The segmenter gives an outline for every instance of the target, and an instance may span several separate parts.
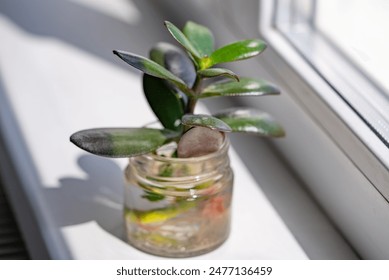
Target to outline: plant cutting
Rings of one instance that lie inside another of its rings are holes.
[[[251,58],[265,51],[266,44],[258,39],[238,41],[215,50],[213,33],[205,26],[189,21],[182,30],[166,20],[165,27],[182,48],[163,42],[156,44],[151,50],[148,58],[124,51],[114,50],[114,54],[133,67],[143,72],[143,90],[149,105],[161,124],[160,128],[143,127],[133,128],[99,128],[83,130],[73,134],[69,140],[82,149],[99,156],[129,158],[130,162],[125,171],[126,180],[124,217],[129,243],[139,249],[157,255],[175,257],[193,256],[207,252],[221,245],[228,237],[230,225],[230,210],[233,176],[228,157],[228,133],[248,133],[265,137],[280,137],[284,135],[282,127],[268,114],[255,109],[245,108],[231,108],[211,115],[195,114],[196,105],[200,99],[230,96],[262,96],[279,94],[278,88],[265,80],[244,77],[240,77],[229,69],[219,67],[220,64]]]

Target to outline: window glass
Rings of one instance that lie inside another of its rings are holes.
[[[389,42],[388,38],[389,30],[389,1],[385,0],[317,0],[315,22],[316,28],[322,32],[326,36],[344,53],[358,66],[360,70],[368,76],[387,94],[389,94],[389,81],[388,77],[389,67]]]

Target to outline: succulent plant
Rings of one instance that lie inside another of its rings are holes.
[[[206,27],[190,21],[186,23],[182,31],[166,20],[165,25],[170,33],[183,49],[167,43],[161,42],[155,45],[150,52],[149,59],[129,52],[114,50],[114,54],[133,67],[143,72],[143,87],[145,95],[150,106],[162,125],[162,129],[142,127],[138,128],[101,128],[85,130],[74,133],[70,139],[77,146],[87,151],[97,155],[109,157],[131,157],[156,151],[161,146],[174,141],[178,143],[178,157],[185,157],[201,155],[205,152],[212,152],[220,143],[211,147],[213,143],[221,142],[219,136],[227,132],[237,132],[248,133],[268,137],[280,137],[284,135],[282,127],[268,114],[255,109],[241,108],[233,108],[211,115],[200,115],[194,113],[196,103],[201,99],[205,98],[231,96],[259,96],[280,94],[278,88],[265,80],[240,77],[230,70],[213,66],[220,64],[251,58],[260,54],[265,50],[266,44],[258,39],[253,39],[234,42],[215,50],[213,33]],[[187,151],[194,148],[193,141],[209,148],[198,152]],[[204,86],[205,78],[208,83]]]

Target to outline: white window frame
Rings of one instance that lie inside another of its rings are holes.
[[[389,150],[385,144],[370,128],[350,106],[339,96],[328,82],[317,72],[313,68],[290,43],[286,37],[274,26],[272,15],[274,15],[274,1],[269,1],[265,0],[261,2],[260,31],[273,48],[296,73],[300,75],[306,84],[314,94],[307,95],[303,92],[298,90],[293,92],[295,97],[304,107],[320,124],[337,144],[379,191],[384,196],[389,200],[389,174],[388,170],[389,164]],[[328,107],[321,111],[317,110],[317,101]],[[338,55],[332,63],[338,63]],[[342,61],[338,67],[346,67]],[[327,50],[323,50],[323,55],[328,55]],[[328,119],[330,115],[338,121]],[[337,83],[343,83],[340,79]]]
[[[389,232],[388,214],[389,210],[388,202],[389,198],[389,150],[387,146],[356,112],[312,66],[290,42],[274,24],[275,1],[269,0],[260,0],[259,25],[260,35],[269,43],[271,50],[262,59],[273,77],[277,77],[277,82],[287,88],[287,92],[310,119],[314,121],[317,130],[325,134],[329,141],[325,141],[330,147],[318,146],[316,157],[312,157],[305,161],[297,158],[291,150],[301,148],[305,145],[318,145],[310,142],[302,136],[302,144],[288,142],[277,146],[285,156],[292,166],[296,164],[297,171],[302,178],[306,182],[312,193],[357,251],[364,258],[389,258],[389,246],[383,244],[387,243],[384,236]],[[334,166],[342,164],[348,167],[338,170],[332,170],[332,176],[339,179],[339,187],[335,189],[326,186],[335,182],[334,178],[328,178],[328,172],[322,170],[327,177],[320,175],[321,171],[316,169],[317,174],[309,174],[312,169],[311,165],[321,166],[312,162],[312,158],[319,160],[329,157],[329,150],[333,151],[332,159]],[[339,197],[349,198],[355,202],[343,200]],[[332,64],[339,61],[331,60]],[[375,208],[373,212],[369,207]]]
[[[333,91],[344,99],[385,144],[389,148],[389,103],[388,96],[380,86],[368,75],[364,69],[352,62],[347,53],[342,50],[315,25],[315,17],[318,12],[317,3],[318,0],[276,0],[276,7],[274,10],[273,26],[284,36],[311,65],[323,79],[324,79],[333,87]],[[304,7],[305,11],[299,11]]]

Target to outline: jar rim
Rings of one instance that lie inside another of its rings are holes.
[[[183,158],[179,158],[165,157],[154,153],[150,153],[138,156],[138,157],[142,157],[162,162],[179,163],[187,163],[201,161],[206,161],[215,158],[220,155],[224,153],[228,150],[229,144],[229,140],[228,138],[225,134],[224,137],[223,142],[221,146],[217,151],[204,155],[196,157]]]

